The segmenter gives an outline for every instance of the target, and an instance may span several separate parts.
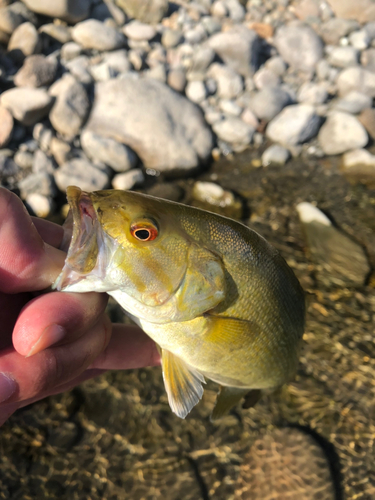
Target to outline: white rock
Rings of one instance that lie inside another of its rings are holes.
[[[123,31],[126,36],[134,40],[140,41],[141,40],[150,40],[155,37],[156,33],[157,33],[155,28],[149,24],[143,23],[137,20],[132,20],[127,24],[123,27]]]
[[[1,98],[1,104],[11,112],[12,116],[26,126],[33,125],[47,115],[52,104],[52,99],[44,89],[24,88],[13,88],[2,93]]]
[[[370,43],[371,43],[371,39],[365,29],[361,29],[363,30],[355,31],[349,34],[349,40],[352,46],[359,50],[363,50],[369,47]]]
[[[342,68],[358,65],[359,58],[359,54],[358,50],[354,47],[350,46],[341,46],[337,47],[327,47],[328,59],[328,63],[334,66]]]
[[[112,185],[114,189],[125,190],[129,190],[137,185],[141,185],[145,182],[145,177],[141,169],[133,169],[128,172],[120,174],[115,175],[112,181]]]
[[[266,87],[254,95],[250,100],[249,104],[250,108],[259,119],[269,121],[271,120],[281,112],[284,107],[291,103],[291,97],[286,91],[279,87]]]
[[[39,217],[44,218],[48,217],[52,211],[53,205],[51,199],[47,197],[37,193],[31,193],[26,197],[25,201],[27,205],[31,208],[35,215]]]
[[[340,99],[335,103],[334,102],[333,108],[338,111],[341,111],[353,114],[357,114],[361,113],[364,109],[372,107],[372,98],[369,96],[354,90],[350,92]]]
[[[328,116],[326,121],[319,131],[318,137],[319,143],[323,151],[327,155],[333,155],[340,154],[353,149],[363,148],[368,142],[368,135],[362,124],[353,116],[347,113],[335,111]]]
[[[242,107],[238,105],[235,101],[226,99],[222,99],[221,101],[220,99],[219,105],[220,109],[225,113],[227,113],[234,116],[238,116],[240,115],[242,111]]]
[[[314,105],[318,105],[322,104],[326,102],[328,98],[327,84],[324,82],[318,84],[310,82],[303,83],[298,92],[298,102],[302,103]]]
[[[227,66],[217,63],[213,63],[208,70],[207,77],[212,78],[217,81],[217,92],[218,96],[222,98],[231,99],[238,96],[243,89],[243,82],[241,76],[232,69]]]
[[[271,146],[265,150],[262,156],[262,166],[266,167],[273,164],[279,165],[283,165],[290,159],[290,154],[289,150],[277,144]]]
[[[350,92],[354,90],[358,91],[371,97],[375,97],[375,74],[360,67],[351,67],[343,70],[339,75],[337,81],[337,85],[339,96],[344,96]]]
[[[75,23],[88,17],[91,4],[91,0],[73,0],[75,1],[67,0],[22,0],[30,10],[39,14],[61,19],[71,23]]]
[[[194,199],[211,204],[212,205],[224,207],[233,204],[234,200],[234,195],[229,191],[224,190],[220,185],[211,182],[207,182],[197,181],[194,185],[192,193]]]
[[[294,146],[307,141],[315,136],[319,130],[320,122],[320,117],[317,115],[313,106],[304,104],[288,106],[269,123],[266,132],[267,137],[271,139],[272,141]]]
[[[206,97],[206,89],[203,81],[189,81],[186,86],[185,91],[186,95],[191,101],[195,103],[199,103],[203,101]]]
[[[93,19],[89,19],[77,24],[72,30],[72,39],[86,49],[94,49],[104,51],[108,51],[118,49],[125,45],[125,39],[124,35],[113,27]]]
[[[254,78],[253,76],[254,83],[257,89],[262,89],[266,87],[278,87],[281,81],[280,76],[275,73],[271,70],[269,68],[263,67],[255,73]]]
[[[322,224],[326,226],[331,226],[332,224],[328,217],[321,211],[315,206],[307,202],[303,202],[298,204],[296,208],[301,222],[305,223],[309,223],[316,222]]]
[[[344,154],[342,158],[342,162],[345,169],[348,169],[362,165],[373,167],[375,168],[375,156],[365,149],[355,149]]]
[[[214,123],[212,128],[217,135],[221,140],[236,144],[246,145],[250,143],[254,134],[255,130],[251,125],[247,124],[240,119],[235,117],[227,117],[221,121]]]

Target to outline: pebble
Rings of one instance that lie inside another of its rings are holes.
[[[249,103],[250,108],[259,119],[269,121],[279,114],[285,106],[291,104],[291,97],[286,91],[279,87],[270,88],[266,87],[254,95],[251,99]]]
[[[61,48],[61,59],[65,62],[72,60],[76,58],[81,55],[83,49],[82,48],[78,43],[72,41],[65,43]]]
[[[343,154],[342,160],[342,164],[345,169],[349,169],[354,168],[360,166],[368,166],[374,168],[374,176],[375,174],[375,155],[373,155],[368,151],[364,149],[356,149]]]
[[[212,127],[217,136],[221,139],[234,144],[246,145],[250,144],[255,131],[255,129],[250,125],[242,121],[240,118],[229,116],[218,122],[214,123]]]
[[[22,169],[31,169],[32,167],[33,162],[34,158],[34,154],[28,151],[26,151],[18,150],[15,155],[14,158],[15,163]]]
[[[115,28],[94,19],[89,19],[75,25],[71,32],[73,40],[79,44],[85,49],[95,49],[101,51],[108,51],[118,49],[125,45],[125,38],[123,34]]]
[[[321,119],[316,113],[314,107],[306,104],[299,104],[297,105],[290,105],[283,109],[280,114],[275,117],[268,125],[266,132],[267,137],[276,142],[283,144],[294,146],[305,142],[314,137],[317,133],[319,129]]]
[[[208,68],[215,58],[215,54],[214,50],[208,47],[202,46],[204,47],[197,47],[192,57],[191,64],[186,77],[190,80],[204,80],[206,77],[206,73]]]
[[[53,100],[51,96],[44,89],[24,88],[13,88],[2,93],[1,98],[1,105],[8,109],[11,113],[13,117],[26,126],[33,125],[47,115],[51,107]]]
[[[339,96],[344,96],[350,92],[354,90],[365,94],[371,97],[375,97],[375,74],[360,67],[352,67],[344,70],[340,73],[337,80],[337,84],[338,92]]]
[[[358,22],[352,19],[344,19],[336,17],[337,18],[332,18],[323,23],[320,27],[320,32],[323,39],[326,44],[334,45],[338,45],[340,40],[351,32],[359,28],[360,26]]]
[[[50,145],[50,152],[58,165],[62,165],[71,159],[72,148],[69,144],[61,139],[56,137],[52,137]]]
[[[39,35],[36,28],[33,24],[29,22],[24,22],[13,31],[8,44],[8,50],[10,53],[9,55],[17,62],[22,62],[24,58],[33,54],[39,53],[41,51],[42,45]]]
[[[8,144],[11,139],[13,131],[14,125],[14,121],[12,116],[8,109],[0,104],[0,148],[4,148]]]
[[[94,161],[96,160],[104,163],[117,172],[125,172],[136,166],[138,160],[136,154],[127,146],[113,139],[98,135],[88,130],[84,130],[81,135],[81,145],[88,158]]]
[[[361,123],[365,128],[368,133],[373,140],[375,139],[375,110],[371,105],[366,107],[361,113],[358,117],[358,118]]]
[[[37,142],[40,148],[41,149],[46,152],[49,152],[51,142],[53,135],[52,129],[42,123],[38,123],[34,126],[33,131],[33,137]]]
[[[0,177],[4,178],[13,176],[17,174],[19,169],[18,165],[16,164],[11,156],[12,155],[12,151],[8,150],[3,150],[1,151],[0,152]]]
[[[349,41],[352,46],[359,50],[363,50],[368,48],[370,44],[371,40],[371,39],[367,32],[363,29],[361,30],[352,32],[349,36]]]
[[[65,44],[71,42],[71,34],[70,29],[66,26],[62,24],[49,23],[42,25],[39,29],[39,33],[46,35],[55,41],[59,42],[61,44]]]
[[[22,24],[25,20],[21,14],[15,9],[14,5],[8,5],[4,7],[0,8],[0,30],[4,33],[10,35],[15,31],[18,26]]]
[[[281,84],[281,79],[279,75],[278,75],[268,68],[264,67],[258,70],[255,74],[253,78],[254,83],[257,89],[262,89],[268,87],[277,87]]]
[[[275,144],[266,149],[262,155],[262,164],[264,168],[270,165],[285,165],[290,158],[290,154],[289,150],[279,145]]]
[[[92,77],[90,63],[89,59],[86,55],[82,55],[70,61],[69,61],[64,65],[71,75],[72,75],[80,82],[84,85],[90,85],[93,79]]]
[[[362,24],[371,21],[375,21],[375,6],[373,0],[363,0],[359,2],[353,2],[353,0],[329,0],[329,3],[333,11],[337,17],[342,18],[349,19],[353,19],[357,21]]]
[[[33,173],[44,173],[53,174],[55,170],[55,167],[51,157],[47,156],[45,152],[39,149],[34,153],[32,168]]]
[[[23,0],[27,7],[33,12],[54,18],[58,18],[68,22],[74,24],[88,17],[91,5],[91,0],[76,0],[72,1],[62,0]]]
[[[123,9],[127,16],[149,24],[156,24],[160,22],[166,14],[168,9],[168,0],[154,0],[151,2],[138,1],[130,0],[117,0],[117,5],[122,9]]]
[[[192,196],[198,203],[193,203],[193,205],[203,208],[235,218],[241,218],[243,211],[243,209],[241,201],[237,199],[231,191],[225,190],[218,184],[211,182],[206,182],[198,181],[193,184]]]
[[[24,199],[31,194],[37,193],[44,196],[48,197],[53,197],[56,193],[56,187],[52,176],[48,173],[44,172],[34,173],[30,174],[19,182],[19,186],[21,198]]]
[[[51,199],[45,196],[38,193],[32,193],[25,197],[25,201],[26,205],[30,208],[37,217],[46,218],[52,213],[54,207]]]
[[[242,92],[243,88],[243,82],[241,76],[229,67],[218,63],[213,63],[210,67],[207,73],[207,76],[214,79],[217,83],[217,95],[222,98],[229,99],[235,98]]]
[[[112,181],[112,185],[114,189],[124,190],[128,190],[132,189],[138,185],[142,185],[145,181],[145,177],[141,169],[133,169],[128,172],[122,173],[115,175]]]
[[[204,82],[199,80],[200,81],[189,81],[186,86],[185,91],[186,96],[193,102],[195,103],[199,103],[203,101],[206,97],[207,94],[206,89]]]
[[[273,56],[266,61],[265,66],[267,68],[277,75],[280,76],[284,75],[287,69],[287,66],[283,59],[279,56]]]
[[[58,64],[57,59],[51,56],[47,57],[41,54],[37,55],[32,55],[26,58],[24,64],[14,77],[14,82],[16,86],[23,87],[39,87],[46,86],[54,81],[57,72]]]
[[[368,142],[368,135],[365,129],[358,119],[350,114],[338,111],[333,111],[327,118],[327,119],[320,130],[318,136],[320,146],[326,155],[334,155],[343,153],[352,149],[364,148]]]
[[[305,24],[297,23],[290,23],[292,24],[282,26],[277,30],[274,42],[277,49],[282,58],[294,69],[310,72],[314,70],[316,64],[323,56],[323,43],[321,39],[311,27]]]
[[[153,67],[145,71],[144,71],[143,75],[147,77],[148,78],[152,78],[166,84],[167,79],[167,76],[166,69],[164,64],[160,64],[158,65]]]
[[[366,69],[370,71],[375,72],[375,48],[370,48],[361,52],[360,61],[361,65]]]
[[[79,187],[83,190],[88,191],[100,190],[109,187],[109,176],[106,170],[98,168],[84,158],[76,158],[63,164],[55,171],[54,176],[56,184],[60,191],[65,192],[67,187],[70,185],[74,185]]]
[[[58,94],[56,101],[49,115],[50,120],[55,130],[64,136],[69,137],[73,137],[79,133],[89,113],[90,105],[87,93],[83,85],[73,79],[67,82],[63,91]]]
[[[372,98],[369,96],[354,90],[350,92],[336,102],[333,106],[335,110],[353,114],[357,114],[362,112],[365,108],[371,108],[372,104]]]
[[[351,66],[357,66],[359,59],[359,51],[355,47],[349,46],[342,46],[334,47],[328,46],[326,49],[328,53],[328,63],[334,66],[338,67],[343,68]]]
[[[161,42],[164,47],[168,49],[176,47],[180,42],[182,39],[182,32],[178,30],[174,30],[168,28],[163,31],[161,38]]]
[[[328,98],[327,84],[324,82],[320,83],[306,82],[303,83],[298,92],[298,102],[317,106],[326,102]]]
[[[168,74],[167,78],[167,82],[170,87],[178,92],[183,92],[185,88],[186,84],[186,75],[184,70],[180,67],[175,67],[177,68],[171,68]]]
[[[133,20],[126,24],[123,29],[123,33],[128,37],[134,40],[150,40],[155,37],[157,32],[155,28],[148,24],[143,23],[137,20]]]
[[[235,116],[240,116],[242,112],[242,107],[238,105],[235,101],[226,99],[222,99],[219,103],[219,108],[225,113]]]

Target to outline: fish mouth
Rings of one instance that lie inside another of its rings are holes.
[[[78,187],[70,185],[67,189],[67,198],[70,208],[67,218],[63,225],[64,233],[61,249],[67,251],[67,255],[64,267],[61,273],[54,284],[52,288],[59,290],[70,288],[76,283],[93,271],[97,263],[99,251],[99,241],[101,230],[99,222],[89,193],[83,191]]]

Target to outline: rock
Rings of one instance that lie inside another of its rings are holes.
[[[61,59],[65,62],[72,60],[76,58],[81,55],[82,51],[83,50],[81,46],[75,42],[71,41],[64,44],[61,49]]]
[[[182,68],[178,67],[176,68],[171,68],[169,71],[167,78],[167,82],[170,87],[178,92],[183,92],[185,88],[186,84],[186,76],[185,72]]]
[[[340,96],[344,96],[350,92],[354,90],[358,91],[371,97],[375,97],[375,74],[360,67],[352,67],[344,70],[340,73],[337,82],[338,92]]]
[[[13,158],[11,157],[12,153],[10,150],[2,150],[4,151],[0,151],[0,178],[12,177],[18,173],[19,169],[18,165],[14,162]]]
[[[364,184],[373,189],[375,186],[375,156],[365,149],[357,149],[345,153],[342,158],[342,164],[345,176],[352,182]]]
[[[217,93],[219,97],[227,99],[231,99],[236,97],[240,94],[243,89],[243,82],[241,76],[229,67],[218,63],[213,63],[210,67],[207,73],[207,77],[212,78],[217,81]]]
[[[201,22],[205,29],[208,34],[209,35],[213,35],[213,34],[221,31],[221,24],[219,20],[214,17],[208,16],[204,16],[201,20]]]
[[[215,0],[212,5],[211,8],[211,14],[216,17],[221,18],[225,18],[228,14],[228,9],[227,9],[224,1],[220,0]]]
[[[340,40],[351,32],[359,28],[359,24],[356,20],[337,18],[335,17],[330,19],[321,25],[320,29],[320,33],[323,39],[326,44],[334,45],[338,45]]]
[[[333,66],[344,68],[346,67],[358,65],[359,57],[359,53],[357,49],[353,47],[349,46],[340,46],[338,47],[327,47],[328,59],[329,64]]]
[[[168,172],[185,171],[197,167],[200,161],[207,159],[210,154],[212,145],[212,136],[199,109],[184,97],[174,92],[164,84],[152,79],[138,79],[135,86],[133,78],[128,77],[119,80],[97,83],[96,92],[93,108],[86,128],[92,132],[107,137],[113,138],[128,145],[135,151],[142,161],[145,167]]]
[[[74,41],[78,43],[85,49],[94,49],[102,51],[108,51],[118,49],[125,45],[125,38],[123,34],[114,28],[94,19],[89,19],[77,24],[72,30],[71,34]]]
[[[17,62],[22,62],[24,58],[33,54],[39,53],[41,50],[41,41],[38,33],[34,25],[29,22],[25,22],[16,28],[12,34],[9,41],[8,46],[9,55]]]
[[[15,31],[17,27],[26,21],[26,20],[18,10],[17,7],[15,10],[15,4],[13,4],[0,8],[0,30],[4,33],[10,35]],[[17,5],[21,2],[16,2]]]
[[[286,64],[280,56],[274,56],[272,57],[266,61],[265,66],[267,68],[277,75],[280,76],[284,75],[285,71],[286,73],[287,66]]]
[[[186,87],[185,92],[188,99],[195,103],[199,103],[203,101],[206,97],[207,92],[206,91],[205,85],[203,81],[189,81]]]
[[[290,23],[292,24],[282,26],[277,30],[274,42],[277,49],[282,58],[294,69],[310,72],[314,70],[316,64],[323,56],[323,43],[321,39],[310,26],[300,23]]]
[[[28,151],[24,151],[18,150],[20,151],[17,151],[14,157],[14,160],[17,165],[22,169],[31,169],[33,163],[34,157],[33,153],[32,153]]]
[[[168,8],[168,0],[142,0],[142,3],[138,0],[117,0],[117,5],[122,8],[127,15],[131,18],[134,18],[145,23],[156,24],[160,22],[162,18],[166,15]]]
[[[227,65],[239,74],[243,76],[250,76],[258,69],[261,49],[262,49],[262,43],[260,38],[255,31],[247,29],[244,25],[238,25],[231,30],[224,32],[215,34],[209,38],[207,42],[208,46],[212,48]]]
[[[319,17],[320,13],[318,1],[314,0],[301,0],[297,5],[293,6],[293,11],[296,16],[303,21],[312,18]]]
[[[116,77],[120,74],[125,73],[131,70],[131,65],[128,58],[126,49],[121,49],[119,50],[113,51],[106,54],[104,56],[103,62],[108,66],[110,73],[112,77]]]
[[[89,100],[85,89],[82,84],[72,79],[58,96],[49,116],[51,122],[56,131],[63,135],[63,136],[72,137],[78,134],[86,120],[90,107]]]
[[[41,123],[38,123],[34,126],[33,131],[33,137],[37,142],[41,150],[45,152],[49,152],[51,140],[52,140],[53,134],[52,130],[50,128],[46,126]]]
[[[333,11],[337,17],[347,19],[353,19],[357,21],[362,24],[371,21],[375,21],[375,3],[371,0],[358,0],[354,2],[351,0],[327,0]]]
[[[71,159],[72,154],[72,150],[70,145],[66,142],[59,138],[52,137],[50,147],[50,152],[53,156],[57,164],[61,165],[65,163]]]
[[[282,111],[283,108],[291,103],[290,95],[284,90],[278,87],[272,88],[265,88],[260,91],[251,99],[249,104],[250,108],[259,119],[267,121],[271,120]]]
[[[257,118],[253,112],[248,108],[245,108],[241,115],[241,119],[246,123],[250,125],[255,129],[257,129],[259,125],[259,122]]]
[[[321,118],[317,115],[313,106],[304,104],[288,106],[282,110],[280,114],[273,119],[269,124],[266,130],[266,134],[272,141],[293,146],[307,141],[315,136],[319,129]]]
[[[168,28],[163,31],[162,35],[161,40],[162,45],[167,49],[176,47],[180,42],[182,39],[182,35],[181,31],[177,30],[173,30]]]
[[[203,26],[199,24],[194,27],[194,28],[186,30],[184,34],[184,38],[186,43],[193,45],[199,44],[200,43],[207,38],[207,35],[205,30]]]
[[[242,202],[238,199],[235,196],[231,191],[225,190],[219,185],[211,182],[196,181],[192,189],[193,205],[202,208],[234,218],[241,218],[243,214],[243,209]]]
[[[215,52],[211,48],[203,46],[204,47],[199,47],[195,50],[191,61],[191,65],[188,72],[187,77],[190,80],[204,80],[206,76],[207,69],[213,61],[215,57]]]
[[[370,48],[361,52],[360,62],[364,69],[368,70],[372,72],[375,72],[375,48]]]
[[[44,89],[22,88],[14,88],[4,92],[1,96],[1,105],[8,109],[11,112],[12,116],[26,126],[33,125],[47,115],[51,107],[53,100]]]
[[[318,84],[310,82],[305,82],[300,88],[298,92],[298,102],[308,104],[314,105],[318,105],[322,104],[326,102],[328,98],[327,84],[323,82]]]
[[[51,158],[47,156],[45,152],[40,149],[38,149],[34,154],[32,167],[33,173],[37,174],[38,173],[44,173],[53,174],[55,170],[55,167]]]
[[[242,111],[242,107],[240,106],[234,101],[226,99],[223,99],[219,101],[219,107],[223,112],[224,113],[235,116],[240,116]],[[247,124],[246,120],[244,120]]]
[[[372,98],[368,96],[357,91],[351,91],[342,98],[335,103],[333,107],[335,110],[353,114],[357,114],[367,108],[371,108],[372,104]]]
[[[362,50],[367,49],[370,44],[371,40],[371,39],[367,32],[363,29],[364,30],[355,31],[349,34],[349,41],[352,46],[359,50]]]
[[[50,198],[37,193],[30,193],[25,199],[26,204],[33,212],[37,217],[46,218],[51,214],[53,208],[53,204]]]
[[[55,78],[58,65],[57,59],[54,57],[47,57],[43,55],[32,55],[27,57],[23,65],[14,78],[15,85],[21,87],[40,87],[49,85]]]
[[[285,165],[290,158],[290,154],[289,150],[277,144],[271,146],[265,150],[262,156],[262,162],[263,168],[273,164],[276,165]]]
[[[53,178],[50,174],[43,172],[40,173],[33,173],[29,175],[20,181],[18,185],[20,190],[21,196],[22,199],[26,199],[28,195],[36,193],[48,197],[53,197],[56,193],[56,187]]]
[[[39,29],[39,33],[45,35],[53,40],[63,44],[69,43],[71,40],[71,35],[70,31],[68,27],[61,24],[50,23],[42,25]]]
[[[167,79],[167,75],[165,65],[163,64],[159,64],[159,65],[145,71],[143,72],[144,76],[148,78],[152,78],[161,82],[166,83]]]
[[[85,85],[90,85],[93,79],[91,73],[91,68],[89,59],[86,55],[82,55],[72,60],[65,63],[65,67],[69,72],[72,75],[80,82]]]
[[[253,78],[254,83],[257,89],[262,89],[266,87],[278,87],[281,81],[280,76],[276,74],[271,70],[265,67],[260,68],[255,74]]]
[[[373,140],[375,139],[375,109],[370,106],[368,106],[366,110],[365,108],[358,117],[358,118],[361,123],[365,128],[368,133]]]
[[[0,106],[0,148],[4,148],[9,142],[12,136],[14,124],[13,118],[10,112],[4,106]]]
[[[103,162],[117,172],[124,172],[134,167],[138,160],[134,152],[127,146],[113,139],[101,136],[87,130],[84,130],[81,135],[81,145],[85,153],[91,160]]]
[[[75,1],[67,0],[23,0],[27,7],[33,12],[54,18],[58,18],[73,24],[88,18],[91,5],[91,0],[73,0]]]
[[[222,140],[230,143],[237,144],[245,145],[250,144],[253,136],[256,130],[250,125],[244,122],[240,118],[232,117],[228,117],[218,122],[214,123],[212,127],[217,136]]]
[[[138,185],[142,185],[145,181],[145,177],[141,169],[134,169],[127,172],[115,175],[112,181],[112,185],[114,189],[125,190],[129,190],[133,188]]]
[[[326,121],[320,130],[318,137],[319,143],[323,151],[327,155],[341,154],[351,149],[363,148],[368,142],[368,136],[366,131],[362,124],[353,116],[347,113],[335,111],[328,116]]]
[[[304,202],[297,205],[297,210],[303,227],[310,256],[317,266],[316,273],[317,279],[325,285],[332,286],[332,284],[340,287],[353,286],[362,286],[370,270],[368,262],[363,249],[351,238],[342,233],[334,227],[328,218],[318,209],[309,203]]]
[[[156,33],[156,29],[152,26],[148,24],[143,23],[137,20],[133,20],[124,26],[123,31],[126,36],[134,40],[150,40],[155,37]]]
[[[55,172],[54,176],[56,184],[61,192],[65,192],[67,187],[70,185],[75,185],[86,191],[100,190],[109,187],[109,175],[105,170],[95,167],[92,163],[85,159],[81,158],[76,158],[60,166]]]

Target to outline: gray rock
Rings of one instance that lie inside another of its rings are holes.
[[[91,84],[93,80],[91,72],[91,68],[89,58],[85,55],[81,55],[72,60],[66,62],[64,66],[70,73],[72,75],[80,82],[85,85]]]
[[[183,92],[185,88],[186,84],[186,75],[184,69],[180,67],[175,67],[177,68],[171,68],[168,74],[167,78],[167,82],[170,87],[178,92]]]
[[[110,52],[104,55],[104,63],[107,64],[112,76],[115,77],[122,73],[125,73],[131,70],[131,65],[127,56],[127,51],[124,49],[114,51]]]
[[[65,44],[71,41],[71,36],[70,29],[62,24],[49,23],[42,25],[39,29],[39,34],[43,34],[52,39],[62,44]]]
[[[302,104],[288,106],[282,110],[280,114],[273,119],[269,124],[266,131],[266,136],[273,141],[288,145],[294,146],[305,142],[314,137],[318,132],[321,120],[319,116],[317,115],[313,106]]]
[[[286,73],[287,66],[286,64],[280,56],[274,56],[272,57],[266,61],[265,66],[267,68],[277,75],[280,76],[284,75],[285,71]]]
[[[124,26],[123,31],[126,36],[134,40],[150,40],[155,37],[156,33],[157,33],[155,28],[149,24],[143,23],[137,20],[133,20]]]
[[[282,26],[277,30],[274,42],[277,49],[284,60],[294,69],[310,72],[314,70],[316,64],[323,56],[323,43],[321,39],[310,26],[300,23],[290,23],[292,24]]]
[[[361,93],[357,91],[352,91],[344,97],[338,100],[333,106],[335,110],[353,114],[357,114],[367,108],[371,108],[372,104],[372,98],[367,95]]]
[[[37,174],[38,173],[44,173],[53,174],[55,170],[55,167],[53,161],[50,157],[48,157],[46,153],[40,149],[38,149],[34,154],[32,167],[33,173]]]
[[[310,82],[305,82],[300,88],[298,92],[298,102],[302,103],[314,105],[318,105],[322,104],[326,102],[328,98],[327,84],[323,82],[318,84]]]
[[[206,32],[203,26],[199,24],[197,24],[194,28],[186,30],[184,33],[184,38],[186,42],[193,45],[198,44],[205,40],[207,36]]]
[[[321,35],[323,39],[326,44],[334,45],[338,45],[341,38],[346,36],[351,32],[359,28],[359,24],[357,21],[350,19],[345,19],[333,17],[321,25],[320,30]]]
[[[12,116],[8,109],[7,110],[4,106],[0,106],[0,148],[4,148],[9,142],[12,136],[14,125],[14,121]]]
[[[359,58],[359,54],[358,50],[354,47],[350,46],[340,46],[336,47],[327,47],[328,57],[328,62],[333,66],[343,68],[351,66],[355,66],[358,65]]]
[[[219,97],[227,99],[231,99],[236,97],[240,94],[243,89],[243,82],[241,76],[228,66],[217,63],[213,63],[210,67],[207,73],[207,77],[212,78],[217,81],[217,93]]]
[[[224,3],[227,10],[230,18],[235,22],[238,23],[242,21],[243,21],[246,12],[244,7],[237,1],[239,0],[224,0]]]
[[[133,188],[138,185],[138,186],[143,184],[145,180],[145,177],[141,169],[134,169],[127,172],[115,175],[112,181],[112,186],[114,189],[125,190],[129,190]]]
[[[85,89],[82,84],[76,81],[70,81],[58,96],[49,116],[51,122],[56,131],[63,135],[63,136],[72,137],[78,134],[86,120],[89,111],[90,105],[86,90]]]
[[[168,0],[142,0],[141,2],[138,0],[117,0],[117,5],[122,8],[127,15],[131,18],[134,18],[146,23],[157,24],[166,15],[168,8]]]
[[[86,191],[100,190],[109,187],[109,177],[108,172],[95,166],[87,160],[82,158],[76,158],[60,166],[55,172],[54,176],[56,184],[61,192],[65,192],[67,187],[70,185],[75,185]]]
[[[333,11],[337,17],[348,19],[353,19],[357,21],[362,24],[363,23],[371,21],[375,21],[375,3],[371,0],[358,0],[354,3],[353,0],[327,0]]]
[[[39,87],[46,86],[51,83],[52,83],[56,75],[58,64],[57,59],[51,56],[47,57],[43,55],[31,55],[25,59],[24,64],[14,77],[14,82],[16,86],[23,87]]]
[[[94,104],[86,129],[103,136],[114,138],[128,145],[135,151],[142,161],[145,167],[168,172],[184,171],[197,167],[200,161],[207,159],[211,151],[212,145],[212,136],[199,109],[185,98],[174,92],[164,84],[152,79],[139,79],[135,86],[133,78],[128,77],[120,80],[113,80],[97,84]]]
[[[193,57],[191,62],[191,66],[187,74],[187,78],[190,80],[201,80],[205,79],[207,69],[213,61],[215,56],[215,52],[211,48],[203,46],[204,47],[198,47],[194,52]]]
[[[27,7],[33,12],[51,17],[61,19],[74,24],[88,17],[91,4],[91,0],[76,0],[72,1],[68,0],[23,0]]]
[[[34,126],[33,131],[33,137],[37,142],[40,148],[45,152],[49,152],[51,142],[53,135],[53,133],[51,129],[41,123],[38,123]]]
[[[259,119],[267,121],[271,120],[282,111],[283,108],[291,103],[290,95],[284,90],[278,87],[272,88],[265,88],[260,91],[250,100],[249,105],[250,108]]]
[[[254,76],[253,79],[256,88],[260,90],[267,87],[278,87],[281,81],[281,77],[268,68],[263,67],[257,71]]]
[[[48,197],[53,197],[56,193],[56,187],[53,178],[50,174],[43,172],[39,173],[33,173],[29,175],[20,181],[18,185],[20,190],[21,196],[24,200],[28,195],[35,193]]]
[[[350,92],[354,90],[358,91],[371,97],[375,97],[375,74],[360,67],[352,67],[343,70],[339,75],[337,80],[337,84],[338,92],[340,96],[344,96]]]
[[[270,165],[285,165],[290,158],[290,154],[289,150],[279,145],[276,144],[271,146],[265,150],[262,156],[262,164],[264,168]]]
[[[188,99],[195,103],[199,103],[203,101],[206,97],[207,92],[206,91],[205,85],[203,81],[197,80],[199,81],[189,81],[186,87],[185,92]]]
[[[328,116],[326,121],[319,131],[318,138],[320,146],[326,155],[334,155],[343,153],[352,149],[364,148],[368,142],[368,135],[365,129],[358,119],[348,113],[340,112],[333,112]]]
[[[24,58],[33,54],[40,53],[42,46],[41,41],[38,33],[34,25],[29,22],[23,23],[14,30],[10,38],[8,45],[8,50],[12,58],[18,62],[22,62]]]
[[[61,47],[61,59],[65,62],[70,61],[76,58],[81,55],[83,49],[82,49],[81,45],[80,45],[75,42],[71,41],[66,43]]]
[[[226,64],[239,74],[245,76],[251,75],[258,69],[260,54],[262,48],[262,44],[261,40],[255,31],[248,29],[242,25],[238,25],[231,30],[216,34],[210,37],[207,42],[208,46],[214,50]]]
[[[88,157],[92,160],[96,160],[104,163],[117,172],[124,172],[134,167],[138,160],[136,155],[128,146],[110,138],[98,135],[88,130],[84,130],[81,135],[81,146]]]
[[[173,48],[177,46],[180,42],[182,39],[182,32],[178,30],[174,30],[167,28],[162,32],[161,42],[164,47],[168,49],[169,48]]]
[[[26,126],[33,125],[47,115],[51,107],[53,100],[44,89],[22,88],[16,88],[5,91],[1,96],[1,104],[11,112],[12,116]]]
[[[222,140],[231,143],[235,144],[246,145],[250,144],[253,136],[255,132],[255,128],[248,124],[244,122],[239,118],[235,117],[227,117],[222,120],[218,122],[214,123],[212,127],[217,136]]]
[[[367,48],[370,45],[371,39],[366,30],[363,29],[361,30],[350,33],[349,38],[350,44],[354,47],[359,50],[363,50]]]
[[[205,29],[208,35],[212,35],[217,32],[221,31],[221,24],[219,20],[211,16],[204,16],[201,20],[201,22]]]
[[[13,176],[17,174],[19,170],[19,166],[15,163],[12,157],[11,158],[12,152],[9,150],[2,150],[4,151],[0,151],[0,178],[12,177]]]
[[[86,49],[94,49],[102,51],[108,51],[118,49],[125,45],[125,38],[123,34],[114,28],[94,19],[89,19],[77,24],[72,30],[72,39]]]

